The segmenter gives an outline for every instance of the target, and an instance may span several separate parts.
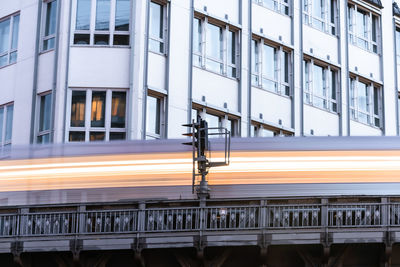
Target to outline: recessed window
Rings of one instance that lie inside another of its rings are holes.
[[[149,31],[149,50],[158,53],[165,53],[165,47],[166,25],[167,25],[165,13],[166,13],[166,6],[154,2],[150,2]]]
[[[382,102],[382,91],[380,86],[375,84],[371,82],[364,81],[360,81],[358,77],[350,78],[350,101],[351,119],[363,123],[379,127],[381,126]]]
[[[164,97],[150,95],[147,96],[147,100],[146,109],[147,107],[146,116],[146,139],[158,139],[162,137],[163,133],[162,125],[163,117]]]
[[[291,58],[289,50],[284,50],[283,47],[274,46],[267,44],[262,40],[252,40],[252,65],[251,69],[252,73],[252,85],[276,93],[289,96],[290,94],[290,80]]]
[[[20,15],[16,14],[8,17],[4,19],[0,19],[0,67],[2,67],[16,62],[17,58],[18,39],[19,25]]]
[[[130,6],[130,0],[77,0],[75,25],[74,44],[81,45],[96,45],[107,46],[112,45],[114,46],[119,45],[124,46],[129,45]]]
[[[338,70],[328,65],[320,65],[316,63],[312,60],[303,60],[303,81],[304,99],[304,103],[323,109],[334,112],[337,112],[337,102],[338,74]]]
[[[229,25],[215,23],[213,22],[209,22],[207,17],[203,18],[194,18],[193,25],[193,65],[233,78],[238,78],[237,67],[237,61],[239,56],[238,39],[238,33],[236,29],[231,29]]]
[[[395,34],[396,48],[396,52],[397,64],[400,65],[400,28],[396,28]]]
[[[303,0],[303,11],[304,23],[322,31],[335,35],[336,34],[337,6],[337,0]]]
[[[250,136],[253,137],[265,137],[284,136],[293,136],[293,133],[285,131],[282,130],[274,127],[256,122],[252,122],[251,127]]]
[[[12,103],[0,106],[0,146],[8,145],[11,144],[12,138],[12,134],[13,114],[13,103]]]
[[[289,0],[253,0],[253,2],[270,9],[283,14],[288,15],[289,15]]]
[[[203,119],[207,121],[208,127],[209,128],[208,133],[212,135],[208,136],[211,138],[224,137],[223,133],[225,132],[221,129],[210,129],[213,128],[221,128],[221,127],[225,128],[230,132],[231,136],[239,136],[239,121],[237,118],[227,114],[219,114],[211,113],[214,111],[208,111],[204,112],[204,110],[201,111],[196,109],[192,109],[192,119],[196,121],[199,114]]]
[[[44,3],[44,10],[43,8],[44,16],[44,26],[42,40],[42,50],[44,51],[52,49],[55,47],[55,39],[57,20],[57,0],[52,0],[54,1],[48,1]]]
[[[349,17],[348,20],[349,38],[351,43],[359,47],[372,52],[378,53],[378,49],[380,32],[380,21],[379,16],[375,14],[370,11],[353,4],[349,4],[348,9],[348,13]]]
[[[72,142],[77,141],[103,141],[125,139],[126,133],[126,91],[109,89],[103,90],[87,89],[89,90],[72,90],[71,95],[71,108],[68,133],[68,141]]]
[[[50,139],[50,126],[51,112],[51,108],[52,94],[47,94],[39,96],[40,105],[39,118],[39,125],[38,130],[37,143],[42,144],[49,143]]]

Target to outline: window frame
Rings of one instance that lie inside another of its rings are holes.
[[[338,106],[339,102],[338,99],[340,95],[340,70],[339,68],[315,59],[311,57],[306,57],[302,59],[303,69],[303,89],[304,99],[303,103],[326,111],[331,112],[336,114],[339,113]],[[314,72],[315,66],[322,68],[323,73],[322,76],[323,91],[323,95],[319,95],[313,92],[317,91],[314,87]],[[315,98],[322,100],[323,105],[322,106],[316,104]],[[333,90],[332,84],[333,79],[335,79],[334,83],[335,85],[335,93]],[[335,94],[335,99],[331,97]],[[333,73],[335,74],[335,78],[333,78]]]
[[[1,132],[0,141],[0,147],[4,147],[12,144],[12,138],[14,114],[14,102],[10,102],[2,105],[0,105],[0,109],[3,109],[3,114],[1,120],[2,118],[2,124],[0,128]],[[7,129],[7,114],[9,111],[9,107],[11,107],[12,105],[13,111],[13,116],[11,119],[11,137],[10,139],[6,139]]]
[[[0,23],[5,21],[10,20],[9,29],[9,34],[8,39],[9,37],[8,44],[7,43],[8,47],[7,51],[0,53],[0,58],[4,56],[7,56],[7,61],[5,65],[1,65],[1,60],[0,63],[0,69],[7,66],[17,63],[18,55],[19,34],[20,17],[20,13],[16,12],[0,19]],[[14,31],[14,25],[15,17],[19,16],[17,17],[19,17],[17,33],[17,43],[15,48],[12,48],[12,44]],[[11,61],[11,54],[12,54],[16,52],[16,56],[15,61]]]
[[[349,91],[350,101],[349,105],[350,113],[350,119],[354,121],[374,127],[378,128],[382,128],[383,112],[382,107],[383,109],[382,85],[378,84],[366,79],[356,75],[351,75],[349,78],[350,89]],[[367,104],[368,110],[366,111],[361,110],[359,105],[358,84],[361,83],[367,86]],[[378,95],[378,113],[380,114],[375,114],[375,98],[374,100],[375,93],[375,89],[379,90]],[[358,118],[360,118],[360,114],[367,116],[367,122],[362,121]]]
[[[193,66],[201,68],[226,77],[233,79],[240,79],[240,69],[238,68],[239,64],[240,56],[240,29],[232,25],[204,15],[196,13],[193,19],[194,20],[198,19],[200,23],[199,26],[201,30],[200,37],[200,51],[193,51],[192,58],[193,56]],[[210,45],[207,41],[207,26],[210,24],[219,27],[221,30],[222,43],[221,48],[222,59],[211,57],[207,54],[207,49],[208,45]],[[234,54],[235,59],[235,63],[229,62],[228,55],[228,36],[229,32],[233,32],[234,34],[235,53]],[[207,67],[207,60],[221,65],[219,72],[215,71],[209,67]],[[232,75],[229,74],[228,68],[232,68]],[[199,64],[195,63],[198,62]]]
[[[166,100],[167,96],[158,92],[154,91],[153,91],[149,89],[146,98],[146,118],[143,118],[146,120],[146,124],[145,135],[146,139],[160,139],[165,138],[166,132],[165,125],[166,127],[166,118],[165,118],[167,105]],[[153,133],[149,131],[148,130],[149,125],[148,114],[148,97],[151,97],[156,99],[159,100],[159,115],[158,113],[159,119],[159,133]]]
[[[283,46],[278,44],[274,44],[266,39],[264,38],[253,37],[252,41],[251,56],[254,62],[255,69],[256,73],[253,72],[253,66],[251,67],[252,85],[253,86],[279,95],[288,97],[292,96],[292,72],[293,68],[292,49]],[[263,68],[265,65],[263,61],[264,59],[264,51],[265,45],[274,49],[274,79],[272,80],[268,77],[264,76]],[[271,82],[275,84],[275,90],[270,90],[264,86],[263,80],[264,78]],[[288,56],[288,65],[286,68],[285,67],[285,52]],[[288,83],[285,80],[286,69],[287,67],[288,73]],[[254,53],[257,49],[258,54]],[[253,44],[255,44],[254,48],[253,52]]]
[[[230,129],[227,128],[231,135],[231,137],[240,137],[240,117],[234,115],[226,112],[214,109],[208,108],[206,108],[200,105],[196,104],[193,103],[192,108],[192,119],[196,121],[196,117],[193,116],[194,115],[200,115],[202,119],[206,119],[205,117],[208,115],[218,117],[218,127],[226,127],[230,122]],[[223,132],[218,131],[220,132],[213,132],[215,133],[219,133],[222,135],[214,135],[213,134],[214,138],[219,137],[223,137]],[[210,127],[210,125],[207,126]]]
[[[159,20],[162,22],[162,26],[163,38],[160,38],[152,36],[150,30],[150,18],[151,20],[150,11],[150,7],[149,8],[149,14],[148,18],[149,28],[149,32],[148,36],[149,42],[148,47],[148,51],[151,52],[163,55],[166,55],[168,50],[168,19],[169,21],[168,13],[168,9],[169,7],[168,2],[163,3],[165,2],[153,0],[148,2],[150,6],[152,3],[156,4],[161,6],[161,10],[162,20]],[[150,40],[156,41],[157,42],[163,44],[163,51],[155,51],[150,48]]]
[[[89,30],[82,30],[76,29],[77,16],[78,6],[78,0],[74,0],[74,15],[73,19],[71,45],[74,46],[80,46],[103,47],[130,47],[130,35],[132,24],[132,16],[131,12],[132,6],[132,1],[129,1],[129,29],[125,31],[117,30],[115,29],[116,9],[118,0],[110,0],[110,5],[109,30],[96,30],[96,22],[97,0],[90,0],[90,5]],[[75,43],[75,35],[89,35],[89,44],[83,44]],[[95,44],[95,35],[108,35],[108,44]],[[128,44],[114,44],[115,37],[121,35],[128,36]]]
[[[252,2],[259,5],[274,11],[283,15],[290,16],[291,16],[291,0],[253,0]],[[267,1],[271,3],[275,7],[271,8],[268,4],[263,3],[266,1]],[[287,9],[287,13],[286,11]]]
[[[50,112],[49,116],[51,121],[52,103],[52,91],[47,91],[37,95],[37,108],[38,106],[37,115],[36,135],[36,139],[35,143],[41,144],[45,144],[44,142],[40,142],[38,141],[39,137],[42,137],[46,135],[49,135],[50,138],[51,131],[50,126],[51,122],[49,125],[49,129],[44,130],[40,130],[41,117],[42,97],[49,95],[50,95]]]
[[[347,7],[348,25],[349,43],[367,51],[380,55],[381,51],[381,31],[382,27],[381,22],[381,15],[355,3],[349,3]],[[367,16],[367,24],[365,30],[363,31],[367,33],[368,37],[359,36],[358,32],[357,15],[359,13],[365,13],[364,17]],[[375,35],[376,41],[373,41],[373,32],[372,28],[374,24],[374,18],[376,22]],[[358,43],[359,40],[364,41],[367,47],[364,47]]]
[[[68,88],[68,101],[67,112],[66,129],[65,142],[81,142],[79,141],[69,141],[69,136],[71,132],[83,132],[85,137],[83,142],[90,142],[90,133],[104,132],[105,136],[103,141],[110,141],[110,133],[125,133],[125,138],[120,140],[126,140],[127,136],[127,122],[129,89],[94,88]],[[121,128],[111,127],[111,123],[112,97],[113,92],[125,92],[125,127]],[[85,97],[85,109],[84,122],[83,126],[71,126],[71,117],[72,99],[72,95],[74,91],[81,91],[86,92]],[[91,126],[92,104],[92,98],[93,92],[106,92],[104,108],[105,108],[104,115],[104,127],[99,127]]]
[[[318,30],[322,31],[333,36],[336,36],[340,33],[337,31],[338,17],[338,2],[335,0],[323,0],[325,4],[321,9],[323,17],[318,17],[313,14],[314,4],[313,0],[303,0],[303,23]],[[322,27],[318,27],[314,22],[315,20],[321,23]],[[333,10],[333,15],[332,12],[332,4],[334,5]],[[333,17],[334,22],[331,21]]]
[[[58,10],[59,0],[41,0],[43,1],[42,14],[45,14],[42,16],[41,37],[40,52],[45,52],[50,51],[55,49],[56,41],[55,43],[56,33],[57,35],[58,17],[59,17]],[[45,34],[46,28],[46,23],[48,14],[47,10],[47,6],[51,3],[52,3],[55,2],[56,4],[55,9],[56,7],[55,24],[55,32],[52,34],[46,36]],[[49,41],[50,39],[54,39],[54,46],[51,48],[44,49],[44,45],[45,41]]]

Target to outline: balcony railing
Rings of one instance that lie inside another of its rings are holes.
[[[20,210],[14,214],[0,214],[0,238],[43,236],[113,234],[142,233],[203,231],[257,230],[328,228],[383,227],[400,227],[400,203],[364,203],[362,204],[338,204],[264,205],[187,207],[169,208],[129,208],[125,209],[55,212],[36,212],[24,213]]]

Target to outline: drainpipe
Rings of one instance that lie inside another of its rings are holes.
[[[248,0],[248,10],[249,8],[248,17],[248,111],[247,109],[248,115],[247,134],[247,138],[251,136],[251,95],[252,89],[251,91],[252,86],[251,81],[251,67],[252,63],[251,56],[251,52],[252,32],[252,0]]]
[[[128,101],[127,124],[127,140],[131,140],[133,128],[132,130],[132,120],[133,106],[134,100],[133,102],[134,80],[133,76],[134,70],[135,48],[135,34],[136,20],[131,18],[135,18],[136,6],[136,1],[132,1],[130,25],[130,51],[129,74],[129,88],[128,97],[129,101]]]
[[[188,105],[187,110],[188,108],[187,115],[187,123],[191,123],[192,119],[192,111],[191,113],[192,108],[192,104],[193,100],[192,97],[193,77],[193,30],[194,10],[194,0],[191,0],[190,3],[190,23],[189,21],[190,29],[189,52],[188,69]]]
[[[145,38],[144,59],[144,73],[143,90],[142,111],[142,139],[145,140],[146,138],[146,121],[147,101],[147,91],[148,83],[147,85],[148,73],[148,46],[149,40],[148,42],[149,34],[149,20],[150,4],[150,0],[149,0],[147,1],[146,2],[146,14],[145,29],[146,35],[145,33]]]

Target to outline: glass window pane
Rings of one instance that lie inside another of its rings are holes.
[[[146,130],[148,133],[159,134],[160,134],[160,105],[161,103],[159,98],[148,96],[147,99],[147,113]]]
[[[125,127],[125,123],[126,101],[126,93],[124,92],[113,92],[112,95],[111,119],[111,127],[114,128],[123,128]]]
[[[51,39],[44,40],[43,45],[43,50],[46,50],[53,49],[55,44],[55,38],[49,38]]]
[[[69,135],[69,142],[72,142],[85,141],[85,132],[70,132]]]
[[[319,18],[323,19],[324,2],[326,0],[313,0],[312,6],[313,12],[313,16]]]
[[[104,141],[105,139],[105,133],[103,132],[90,132],[90,141]]]
[[[78,0],[77,6],[76,23],[76,30],[89,30],[90,28],[91,7],[91,0]]]
[[[0,143],[4,142],[3,141],[2,136],[3,138],[3,128],[4,112],[4,108],[2,108],[4,107],[0,108]]]
[[[323,68],[319,66],[315,65],[313,65],[313,80],[312,78],[313,86],[313,105],[321,108],[325,108],[326,106],[326,102],[324,98],[325,96],[325,73]]]
[[[378,20],[376,16],[372,16],[372,41],[375,42],[377,41],[377,34]]]
[[[263,76],[271,79],[275,79],[275,48],[271,47],[267,45],[263,45],[264,50],[263,51],[263,59],[262,70]]]
[[[367,15],[362,12],[358,10],[356,14],[357,36],[366,38],[368,37],[367,24]]]
[[[129,31],[129,26],[130,6],[130,0],[116,0],[116,5],[115,24],[115,30],[120,31]]]
[[[72,94],[71,115],[71,122],[70,126],[73,127],[84,127],[85,121],[85,113],[86,95],[86,91],[73,91]]]
[[[197,53],[201,53],[201,45],[202,39],[201,34],[202,36],[201,24],[199,19],[195,18],[193,22],[193,51]]]
[[[219,117],[215,115],[209,114],[207,113],[205,117],[206,122],[207,120],[208,126],[209,128],[213,128],[212,127],[216,128],[220,127],[220,117]],[[208,136],[211,138],[214,138],[219,137],[219,130],[217,129],[209,129],[208,133],[213,135]]]
[[[75,34],[74,37],[74,44],[84,45],[88,45],[90,41],[90,35],[88,34]]]
[[[113,45],[129,45],[129,35],[114,35]]]
[[[105,127],[105,104],[106,92],[93,92],[92,95],[91,116],[91,127]]]
[[[0,67],[4,66],[8,64],[8,54],[5,55],[0,57]]]
[[[40,114],[39,127],[39,131],[49,130],[50,128],[51,100],[51,94],[46,94],[48,95],[41,96],[40,103]]]
[[[98,30],[109,30],[110,10],[110,0],[97,0],[96,11],[96,20],[95,29]]]
[[[236,62],[236,42],[235,33],[231,31],[229,31],[228,34],[228,54],[227,59],[228,57],[228,63],[231,64],[235,64]]]
[[[207,47],[206,45],[207,51],[207,56],[212,57],[212,58],[222,60],[222,28],[212,24],[207,24]]]
[[[3,53],[9,50],[9,43],[10,25],[10,19],[8,19],[1,22],[0,23],[0,53]]]
[[[111,132],[110,135],[110,140],[109,138],[110,142],[112,140],[125,140],[125,133],[117,132]]]
[[[37,137],[37,143],[40,144],[48,144],[50,141],[50,134],[44,134],[46,135],[41,135]]]
[[[95,46],[96,45],[108,45],[109,43],[109,35],[107,34],[95,34],[94,39]]]
[[[21,16],[17,15],[13,17],[13,25],[12,36],[12,40],[11,49],[17,49],[18,45],[18,39],[19,25],[19,21],[20,17]]]
[[[17,52],[16,51],[11,53],[10,54],[10,64],[13,63],[15,63],[17,58]]]
[[[163,17],[162,6],[153,2],[150,2],[150,10],[149,33],[150,37],[158,39],[163,39]]]
[[[48,36],[54,34],[55,34],[56,22],[57,6],[57,2],[56,0],[48,3],[47,2],[46,14],[45,31],[44,36]]]
[[[11,141],[12,136],[12,132],[13,114],[13,105],[10,105],[6,107],[6,125],[5,140],[7,141]]]
[[[373,95],[374,103],[374,113],[375,115],[379,115],[379,89],[376,87],[374,87],[374,97]]]
[[[358,85],[358,106],[359,110],[364,112],[368,112],[368,88],[366,84],[359,82]]]

